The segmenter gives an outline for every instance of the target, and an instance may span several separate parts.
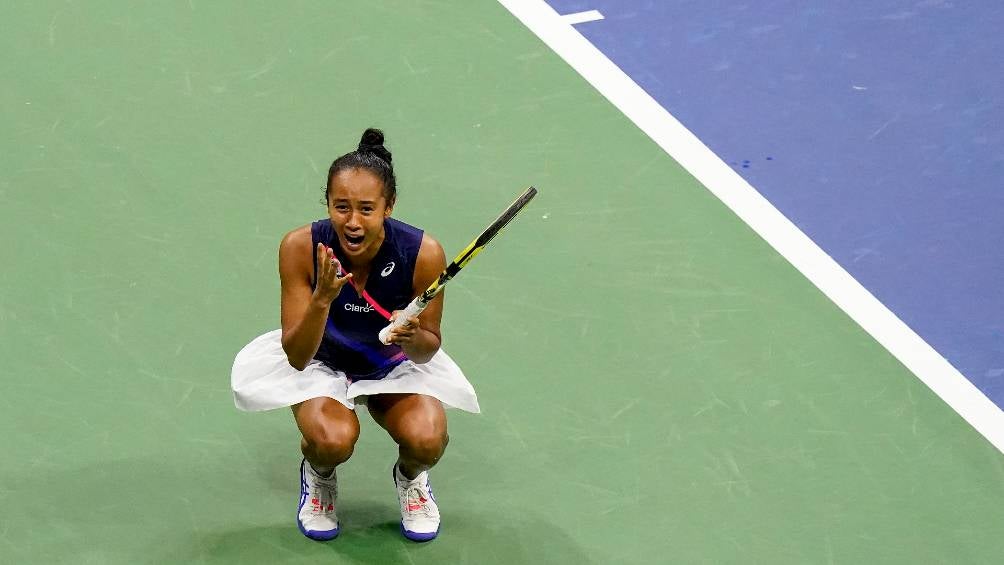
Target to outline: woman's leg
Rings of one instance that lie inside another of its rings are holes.
[[[301,448],[304,457],[319,474],[326,476],[338,465],[349,459],[352,453],[360,432],[359,422],[355,412],[334,399],[323,397],[308,400],[292,406],[292,411],[298,427],[302,435]]]
[[[394,479],[397,489],[401,512],[401,529],[404,536],[413,541],[428,541],[437,537],[440,525],[440,518],[438,506],[434,498],[426,471],[436,464],[444,453],[448,440],[445,411],[440,401],[432,397],[416,394],[379,394],[367,398],[368,407],[375,420],[390,434],[399,447],[399,457],[394,469]]]
[[[334,539],[339,533],[336,505],[338,491],[335,467],[350,458],[359,435],[359,422],[354,412],[335,400],[328,398],[315,398],[292,406],[294,417],[302,435],[301,446],[304,458],[300,471],[300,495],[297,519],[300,531],[309,538],[320,541]]]
[[[418,394],[379,394],[367,398],[367,406],[375,421],[388,432],[399,447],[398,468],[406,478],[413,479],[436,464],[442,456],[448,443],[447,422],[445,411],[439,400],[429,396]]]

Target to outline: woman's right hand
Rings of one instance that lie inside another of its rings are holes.
[[[335,257],[332,249],[319,242],[316,247],[316,283],[312,298],[326,308],[339,294],[343,286],[352,280],[352,273],[339,276],[342,272],[340,263]]]

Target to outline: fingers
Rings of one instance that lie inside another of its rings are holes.
[[[333,249],[328,248],[329,262],[334,276],[339,277],[344,274],[343,270],[340,263],[338,259],[334,256]]]
[[[347,282],[351,281],[353,276],[352,273],[345,272],[339,260],[334,256],[333,251],[329,248],[331,255],[330,260],[334,281],[339,288]]]
[[[325,247],[322,243],[318,242],[315,249],[315,255],[316,275],[318,279],[320,279],[325,267],[326,258],[326,254]]]
[[[414,330],[405,330],[402,328],[396,328],[390,331],[388,340],[390,344],[404,345],[411,342],[414,337]]]
[[[334,255],[333,251],[330,247],[324,246],[324,257],[326,269],[333,275],[337,277],[340,270],[340,265],[337,259]]]
[[[352,280],[353,276],[351,273],[346,273],[341,264],[334,254],[334,250],[322,243],[318,243],[315,251],[316,261],[316,270],[315,293],[322,295],[328,300],[334,300],[344,285]]]
[[[333,256],[331,249],[319,242],[317,245],[316,254],[316,262],[318,279],[323,279],[329,276],[329,272],[331,267],[331,263]]]
[[[403,324],[392,329],[389,336],[389,342],[401,345],[411,342],[420,328],[420,323],[417,317],[411,317],[403,322]],[[395,320],[399,312],[397,311],[392,314],[391,321]]]
[[[408,326],[409,327],[418,327],[420,323],[418,317],[410,317],[403,321],[400,327]],[[391,313],[389,320],[391,322],[395,322],[401,314],[403,312],[400,310],[396,310]]]
[[[319,281],[324,281],[329,283],[336,279],[342,279],[349,278],[345,274],[339,261],[335,256],[332,248],[326,246],[319,242],[316,251],[317,276]]]

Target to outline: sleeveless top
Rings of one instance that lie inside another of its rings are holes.
[[[382,378],[407,358],[399,345],[383,345],[378,338],[378,332],[387,325],[390,312],[404,308],[413,299],[413,275],[424,231],[392,218],[385,218],[384,223],[384,240],[371,263],[371,270],[361,296],[351,284],[346,284],[331,304],[323,337],[314,358],[335,370],[342,371],[352,380],[376,380]],[[337,258],[344,263],[335,231],[329,218],[311,223],[312,251],[319,241],[332,248]],[[316,252],[313,261],[316,274]],[[316,286],[316,276],[311,286]]]

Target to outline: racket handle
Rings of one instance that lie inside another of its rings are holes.
[[[405,309],[399,312],[392,322],[380,331],[378,335],[380,342],[386,345],[389,344],[388,339],[391,330],[402,326],[409,318],[418,316],[425,308],[427,303],[421,302],[418,298],[414,298]]]

